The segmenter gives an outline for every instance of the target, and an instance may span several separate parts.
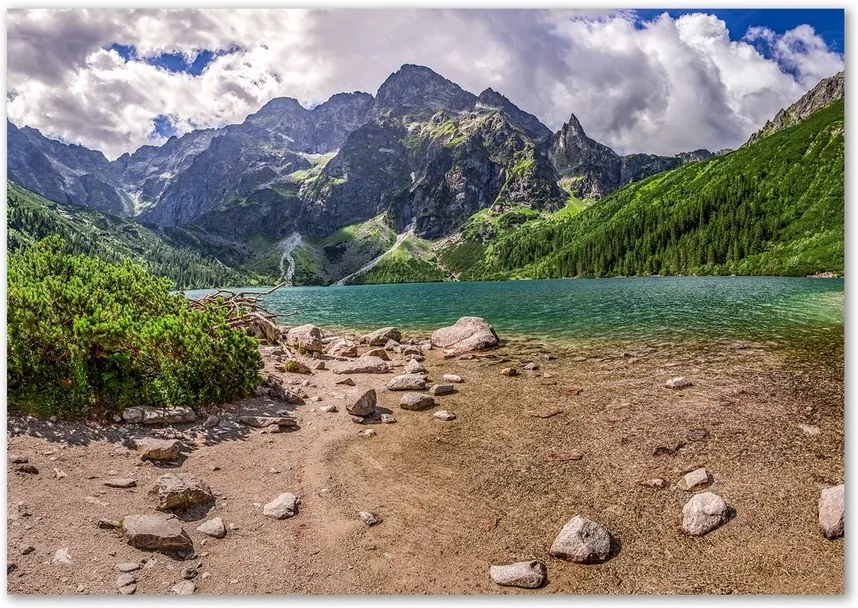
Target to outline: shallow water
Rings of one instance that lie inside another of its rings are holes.
[[[274,313],[286,313],[297,309],[298,314],[282,320],[291,325],[311,322],[321,326],[337,326],[359,329],[393,325],[406,330],[428,330],[450,324],[462,316],[481,316],[491,323],[499,332],[543,339],[678,340],[705,338],[774,341],[818,338],[824,334],[842,340],[844,319],[844,279],[822,279],[766,277],[643,277],[637,278],[508,281],[502,282],[461,282],[331,287],[286,287],[266,297],[263,305]],[[191,297],[198,297],[210,291],[186,292]]]

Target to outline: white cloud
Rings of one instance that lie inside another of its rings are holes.
[[[711,15],[693,14],[674,19],[665,14],[641,27],[630,12],[391,10],[183,10],[79,11],[15,10],[7,12],[9,115],[14,122],[39,128],[46,134],[104,151],[111,158],[147,143],[164,141],[152,135],[154,117],[167,114],[179,132],[237,122],[275,96],[291,96],[309,106],[339,91],[363,90],[374,93],[383,80],[403,63],[424,64],[475,93],[491,86],[556,130],[574,111],[590,135],[624,152],[639,151],[669,153],[701,147],[713,149],[740,144],[779,109],[792,102],[817,81],[843,68],[843,62],[809,26],[800,26],[781,35],[761,27],[749,29],[743,41],[731,42],[724,23]],[[104,50],[116,43],[135,46],[143,58],[176,51],[192,59],[200,49],[238,50],[217,56],[199,77],[169,72],[140,61],[125,61],[114,51]],[[768,60],[755,46],[768,49]]]

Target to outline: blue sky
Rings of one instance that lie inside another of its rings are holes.
[[[844,53],[844,9],[703,9],[639,9],[635,11],[642,20],[650,20],[665,12],[669,13],[673,19],[684,14],[702,12],[715,15],[726,23],[731,40],[740,40],[749,27],[764,26],[779,34],[783,33],[799,25],[806,24],[812,26],[816,31],[829,45],[832,50]]]

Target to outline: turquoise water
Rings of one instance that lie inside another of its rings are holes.
[[[461,316],[481,316],[490,322],[500,333],[559,339],[672,340],[711,338],[775,340],[817,336],[824,332],[842,336],[844,319],[844,279],[822,279],[762,277],[650,277],[640,278],[548,280],[492,282],[462,282],[331,287],[304,287],[282,288],[264,299],[264,307],[273,312],[283,313],[297,310],[300,314],[282,320],[289,325],[311,322],[323,327],[338,326],[359,329],[393,325],[403,329],[432,329],[453,323]],[[189,297],[198,297],[207,291],[188,292]]]

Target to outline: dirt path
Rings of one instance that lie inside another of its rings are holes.
[[[138,575],[138,593],[168,593],[188,564],[200,564],[196,593],[228,594],[297,593],[840,593],[843,589],[843,541],[826,541],[819,533],[815,516],[819,490],[843,481],[843,362],[817,359],[817,369],[801,367],[786,353],[760,345],[634,346],[552,348],[556,360],[544,360],[540,344],[524,342],[508,345],[490,358],[445,361],[433,350],[425,363],[433,380],[452,372],[466,379],[456,394],[436,398],[439,408],[455,411],[457,420],[445,423],[424,412],[401,411],[398,394],[383,389],[391,375],[353,375],[359,387],[376,387],[381,405],[395,413],[397,423],[371,425],[378,435],[364,438],[345,412],[343,396],[349,388],[333,384],[342,377],[323,370],[309,377],[307,404],[293,408],[301,429],[272,435],[248,428],[216,438],[198,425],[179,427],[188,437],[187,457],[177,469],[204,478],[219,498],[209,514],[239,527],[221,540],[206,538],[191,521],[184,526],[194,541],[197,559],[184,561],[131,549],[117,533],[96,528],[97,519],[154,512],[145,492],[167,468],[140,463],[135,452],[125,445],[119,428],[10,419],[9,452],[27,457],[40,471],[37,476],[8,472],[8,560],[16,564],[7,581],[10,593],[115,594],[116,563],[149,559]],[[690,495],[674,487],[684,470],[703,464],[715,477],[712,489],[737,509],[736,518],[703,538],[686,538],[679,530],[680,509]],[[602,522],[622,544],[618,555],[602,565],[580,566],[548,557],[547,548],[563,524],[578,513]],[[550,583],[535,592],[496,587],[486,575],[490,563],[536,558],[548,565]],[[271,520],[261,515],[261,505],[287,490],[301,496],[300,514],[288,520]],[[284,405],[253,398],[222,411],[274,412]],[[511,378],[499,376],[500,368],[533,360],[541,369]],[[138,487],[121,491],[101,485],[110,474],[137,478]],[[680,392],[664,388],[664,380],[681,374],[690,377],[695,385]],[[581,460],[558,462],[545,459],[552,452],[580,450]],[[363,509],[379,514],[383,523],[367,528],[356,515]],[[638,482],[660,476],[672,485],[663,491],[644,487]],[[55,550],[68,547],[72,563],[52,564]],[[545,419],[526,413],[553,407],[563,411]],[[337,404],[339,413],[320,413],[322,404]],[[673,454],[656,456],[657,448],[679,446]],[[301,383],[307,376],[281,373],[285,379]],[[147,431],[129,426],[135,437]]]

